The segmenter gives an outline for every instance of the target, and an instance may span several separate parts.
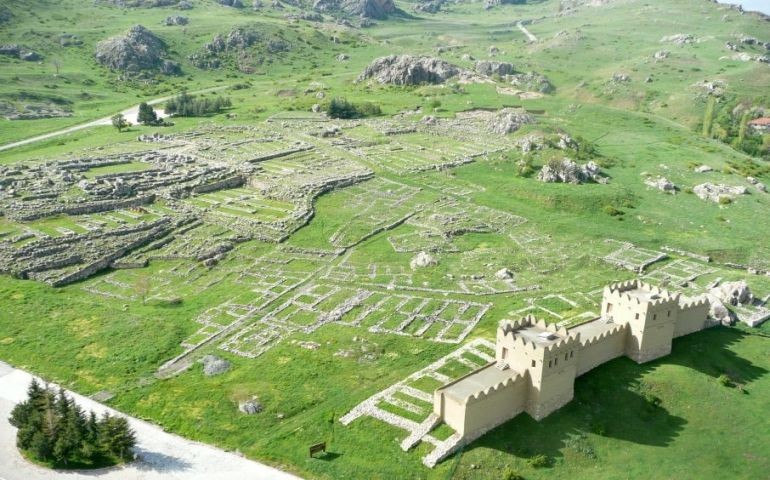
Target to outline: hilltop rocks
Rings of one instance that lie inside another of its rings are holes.
[[[187,25],[189,21],[187,17],[180,15],[167,16],[163,23],[167,26],[180,26]]]
[[[389,14],[394,13],[396,9],[393,0],[316,0],[313,4],[313,9],[320,12],[331,13],[338,11],[349,15],[377,19],[385,19]]]
[[[17,44],[7,44],[0,46],[0,55],[8,56],[20,59],[26,61],[38,61],[44,58],[40,54]]]
[[[529,73],[515,74],[510,77],[510,84],[522,90],[530,92],[551,93],[554,89],[548,78],[541,74],[534,72],[527,72]]]
[[[480,60],[475,63],[474,68],[477,73],[487,76],[498,75],[502,76],[509,75],[514,73],[514,67],[511,63],[486,60]]]
[[[410,262],[411,269],[415,270],[419,268],[424,268],[438,265],[438,260],[431,255],[425,252],[419,252]]]
[[[601,177],[601,171],[597,164],[593,162],[589,162],[583,165],[579,165],[570,159],[564,158],[565,159],[551,161],[541,169],[537,176],[538,180],[547,183],[562,183],[581,184],[590,181],[594,181],[605,184],[605,180]]]
[[[693,191],[697,196],[703,200],[709,200],[717,203],[726,201],[722,199],[732,200],[738,195],[743,195],[748,193],[747,187],[737,186],[731,186],[720,184],[703,183],[694,187]]]
[[[230,362],[220,358],[214,355],[207,355],[202,358],[203,368],[204,374],[207,376],[213,376],[218,375],[224,373],[229,370],[231,366]]]
[[[133,72],[142,70],[159,69],[165,74],[179,73],[179,67],[176,63],[163,59],[165,53],[165,45],[163,41],[148,29],[140,25],[134,25],[126,34],[113,37],[98,43],[96,49],[96,60],[104,66],[117,70]]]
[[[440,59],[432,57],[405,55],[391,55],[375,59],[359,76],[357,82],[372,78],[381,84],[406,85],[416,85],[424,83],[433,84],[440,84],[464,71],[456,66]]]
[[[531,115],[520,109],[507,108],[497,111],[487,127],[490,132],[502,135],[508,134],[516,131],[522,126],[526,124],[531,124],[536,122],[535,118]]]

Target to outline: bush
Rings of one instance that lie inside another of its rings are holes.
[[[726,374],[721,374],[717,379],[720,384],[726,387],[733,387],[734,385],[730,377]]]
[[[625,214],[625,212],[619,209],[612,205],[605,205],[602,209],[604,210],[603,211],[609,215],[614,217],[621,216]]]
[[[346,99],[338,96],[330,101],[325,110],[328,115],[332,118],[349,119],[360,118],[379,115],[381,114],[381,110],[379,106],[368,102],[357,104],[353,104]]]
[[[732,203],[732,199],[730,197],[724,196],[720,196],[718,202],[721,205],[728,205]]]
[[[528,462],[531,467],[536,468],[542,468],[550,466],[551,462],[549,457],[543,454],[539,454],[529,458]]]
[[[525,480],[524,477],[517,472],[512,469],[508,467],[504,470],[502,478],[504,480]]]

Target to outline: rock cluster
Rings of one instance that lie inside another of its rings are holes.
[[[189,21],[187,17],[180,15],[173,15],[167,17],[164,21],[164,25],[169,26],[180,26],[187,25]]]
[[[242,402],[239,402],[239,411],[245,414],[250,415],[256,414],[262,412],[264,407],[256,398]]]
[[[703,183],[694,187],[693,191],[697,196],[703,200],[707,200],[719,203],[721,201],[725,201],[722,199],[733,199],[737,196],[747,194],[748,190],[742,186],[731,186],[720,184]]]
[[[663,37],[660,41],[662,43],[673,43],[679,45],[683,45],[692,43],[696,42],[696,38],[690,34],[678,33],[680,34],[675,34]]]
[[[510,84],[522,90],[533,92],[550,93],[555,89],[547,77],[537,72],[528,72],[526,73],[515,74],[508,77],[510,80]]]
[[[207,376],[213,376],[218,375],[224,373],[230,369],[231,365],[229,361],[220,358],[214,355],[207,355],[202,358],[203,368],[204,374]]]
[[[514,67],[511,63],[486,60],[480,60],[475,63],[474,70],[478,73],[487,76],[498,75],[502,76],[514,74]]]
[[[353,16],[374,19],[385,19],[390,14],[395,12],[396,8],[393,0],[316,0],[313,4],[313,9],[320,12],[327,13],[334,13],[338,12]]]
[[[358,82],[371,78],[382,84],[404,85],[433,84],[440,84],[464,71],[459,67],[440,59],[432,57],[405,55],[391,55],[375,59],[358,77]]]
[[[419,252],[410,262],[411,269],[415,270],[419,268],[424,268],[438,265],[438,260],[427,252]]]
[[[434,14],[439,12],[442,6],[445,2],[445,0],[430,0],[419,3],[413,7],[415,11],[421,13],[425,13]]]
[[[649,178],[645,180],[645,184],[651,187],[655,188],[664,192],[665,193],[676,194],[677,187],[670,181],[664,177],[659,177],[657,178]]]
[[[40,54],[22,46],[17,44],[7,44],[0,46],[0,55],[8,56],[26,61],[38,61],[44,58]]]
[[[538,180],[548,183],[562,183],[581,184],[590,181],[595,181],[604,184],[605,180],[601,175],[601,171],[598,165],[593,162],[589,162],[583,165],[579,165],[570,159],[565,158],[559,161],[551,161],[541,169],[537,176]]]
[[[500,135],[505,135],[516,131],[526,124],[531,124],[536,122],[535,118],[524,110],[511,108],[506,108],[500,110],[493,116],[488,125],[488,130],[493,133]]]
[[[163,58],[166,53],[164,42],[147,28],[140,25],[134,25],[126,34],[113,37],[98,43],[96,49],[96,60],[103,65],[113,69],[129,72],[158,69],[165,74],[175,74],[180,72],[179,65]]]
[[[245,6],[244,5],[241,0],[217,0],[217,2],[221,5],[236,8],[242,8]]]

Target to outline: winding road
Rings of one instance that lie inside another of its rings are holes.
[[[111,119],[115,114],[112,115],[52,132],[11,143],[0,145],[0,151],[6,150],[33,143],[85,129],[97,126],[111,125]],[[133,124],[137,123],[138,104],[121,112],[127,120]],[[191,92],[189,94],[199,94],[211,92],[228,88],[224,85]],[[156,105],[167,101],[174,96],[168,96],[155,99],[145,102],[151,105]],[[167,116],[162,110],[156,110],[160,119]]]

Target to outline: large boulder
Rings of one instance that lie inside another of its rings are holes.
[[[359,76],[357,81],[362,81],[371,78],[382,84],[404,85],[433,84],[440,84],[464,71],[459,67],[440,59],[432,57],[405,55],[392,55],[375,59]]]
[[[103,65],[113,69],[130,72],[157,69],[163,66],[163,57],[165,53],[165,43],[157,36],[143,25],[135,25],[124,35],[115,36],[98,43],[96,49],[96,60]]]
[[[487,76],[498,75],[502,76],[514,74],[514,67],[511,63],[486,60],[480,60],[475,63],[474,70],[478,73]]]
[[[562,183],[581,184],[590,181],[603,182],[601,175],[601,171],[597,164],[593,162],[589,162],[583,165],[579,165],[570,159],[564,158],[565,159],[551,161],[542,168],[538,174],[538,180],[548,183]]]
[[[743,279],[739,281],[723,283],[717,287],[711,289],[709,293],[713,296],[719,299],[723,303],[732,305],[749,304],[753,302],[754,297],[748,285]]]
[[[505,135],[519,130],[523,125],[535,123],[535,118],[522,109],[506,108],[498,111],[491,119],[487,127],[490,132],[500,135]]]
[[[438,260],[434,257],[428,253],[424,252],[419,252],[410,262],[411,269],[415,270],[419,268],[424,268],[432,266],[436,266],[438,264]]]
[[[693,187],[693,191],[697,196],[703,200],[707,200],[719,203],[725,199],[732,200],[738,195],[743,195],[748,193],[747,188],[742,186],[731,186],[719,184],[704,183]]]
[[[205,355],[202,360],[204,373],[207,376],[211,376],[218,375],[224,373],[230,369],[231,364],[226,360],[220,358],[214,355]]]
[[[344,14],[366,18],[382,19],[387,18],[388,15],[395,12],[396,8],[393,0],[316,0],[313,4],[313,9],[320,12],[331,13],[339,12]]]
[[[44,58],[40,54],[22,46],[17,44],[6,44],[1,46],[0,47],[0,55],[8,56],[16,58],[27,61],[38,61]]]

